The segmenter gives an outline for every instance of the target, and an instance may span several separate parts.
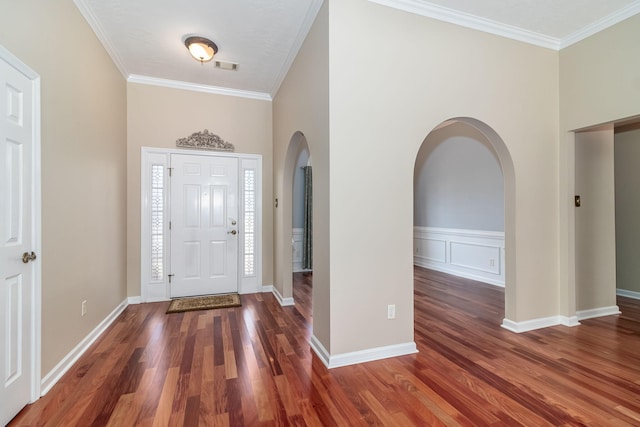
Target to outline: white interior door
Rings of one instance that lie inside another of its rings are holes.
[[[35,296],[35,260],[32,255],[35,248],[35,239],[33,214],[34,204],[34,161],[35,151],[33,124],[33,82],[22,73],[5,61],[0,51],[0,265],[0,396],[0,425],[6,425],[31,399],[34,360],[34,324],[32,306]]]
[[[238,159],[233,157],[171,154],[171,231],[170,257],[171,271],[171,297],[177,297],[238,292]]]

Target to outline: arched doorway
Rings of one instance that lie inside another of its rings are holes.
[[[312,196],[312,190],[304,188],[305,174],[309,179],[311,175],[311,169],[301,171],[300,167],[307,167],[308,160],[312,155],[303,132],[297,131],[291,137],[286,155],[284,168],[283,185],[284,190],[280,205],[282,209],[283,223],[283,255],[282,275],[283,291],[281,305],[294,305],[293,293],[294,249],[294,228],[303,228],[302,240],[307,242],[302,243],[295,248],[300,250],[300,268],[306,270],[310,269],[312,262],[312,245],[309,227],[305,232],[305,222],[309,222],[311,214],[310,207],[299,206],[300,202],[306,204],[305,195]],[[302,188],[294,187],[294,184],[301,184]],[[295,182],[299,179],[303,179],[302,183]],[[300,164],[304,160],[305,165]],[[302,221],[296,224],[294,221]]]
[[[461,117],[444,121],[433,129],[424,140],[416,157],[414,187],[428,185],[415,180],[424,179],[421,161],[433,154],[440,160],[463,154],[467,160],[457,159],[461,163],[438,166],[443,170],[448,167],[457,168],[459,174],[466,174],[465,162],[484,162],[487,171],[480,179],[472,177],[456,177],[474,180],[474,188],[456,188],[457,184],[463,185],[464,179],[453,179],[442,185],[449,188],[429,188],[434,195],[440,193],[442,203],[428,208],[424,206],[423,194],[414,195],[414,223],[422,227],[427,216],[442,225],[441,230],[426,227],[417,231],[414,240],[414,255],[416,260],[422,259],[432,266],[440,264],[444,271],[485,282],[505,286],[504,320],[501,325],[511,330],[509,319],[515,307],[515,177],[512,159],[503,141],[491,127],[477,119]],[[461,196],[474,206],[459,208],[454,213],[450,208],[461,201],[446,197],[446,192],[467,192]],[[460,232],[456,224],[467,224],[464,228],[481,229],[487,231],[480,233],[464,233],[466,241],[457,237],[449,237],[443,232],[452,233]],[[441,142],[448,138],[454,138],[458,144],[448,144],[449,154],[443,153]],[[424,230],[440,232],[436,237],[417,233]],[[456,247],[457,262],[451,262],[454,256],[451,247]],[[492,162],[497,166],[494,171],[491,167]]]

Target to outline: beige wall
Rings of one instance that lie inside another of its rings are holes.
[[[640,292],[640,264],[637,257],[640,252],[640,194],[637,187],[640,182],[640,130],[615,133],[614,151],[615,155],[615,223],[616,231],[615,235],[616,251],[616,287],[635,292]]]
[[[560,52],[561,116],[561,131],[568,131],[588,127],[640,114],[640,104],[638,100],[640,96],[640,46],[637,41],[640,37],[640,15],[639,14],[565,49]]]
[[[559,170],[560,206],[559,219],[560,239],[558,244],[560,251],[560,290],[561,306],[568,307],[568,315],[576,300],[576,268],[579,261],[576,261],[575,210],[573,206],[573,197],[575,193],[575,137],[572,131],[606,123],[629,117],[640,115],[640,83],[638,79],[640,72],[640,53],[637,41],[640,37],[640,15],[636,15],[618,24],[560,51],[560,123]],[[601,258],[606,259],[607,254],[603,253]]]
[[[329,283],[330,268],[329,261],[329,101],[328,56],[328,1],[325,1],[308,35],[273,102],[274,126],[274,196],[279,199],[279,206],[275,211],[275,242],[274,246],[275,260],[275,287],[286,299],[292,296],[291,276],[292,272],[291,230],[292,226],[292,180],[298,145],[302,143],[299,138],[306,139],[313,165],[313,331],[314,336],[329,350],[331,349],[329,323],[330,318]]]
[[[236,153],[257,154],[262,155],[263,179],[263,270],[262,284],[270,286],[273,282],[273,254],[271,249],[273,245],[272,216],[272,120],[271,102],[245,98],[129,83],[127,87],[127,283],[129,296],[139,296],[141,292],[140,283],[140,172],[141,147],[175,148],[176,140],[207,129],[234,145]]]
[[[41,76],[42,160],[42,251],[38,259],[42,262],[42,375],[46,374],[115,308],[126,296],[125,258],[126,146],[126,90],[125,81],[71,0],[41,1],[2,1],[0,7],[0,43]],[[86,316],[81,317],[81,303],[87,299],[88,309]]]
[[[556,52],[395,10],[363,0],[331,1],[330,16],[330,43],[331,239],[331,323],[339,326],[339,333],[332,335],[332,352],[340,353],[413,341],[412,217],[414,164],[419,146],[430,131],[442,121],[455,117],[473,117],[487,124],[497,132],[507,146],[515,168],[515,203],[505,213],[515,219],[515,268],[507,278],[507,293],[511,287],[512,298],[507,300],[506,317],[515,322],[555,315],[558,311],[557,285],[558,277],[557,232],[558,56]],[[397,319],[387,321],[385,308],[392,303],[396,304]]]
[[[575,209],[576,283],[576,307],[578,311],[614,306],[616,302],[616,271],[614,175],[614,138],[613,127],[604,130],[576,133],[575,157],[576,163],[575,187],[576,193],[581,199],[581,206]]]

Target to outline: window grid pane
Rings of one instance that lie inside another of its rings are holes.
[[[256,232],[255,228],[256,190],[255,180],[256,172],[254,169],[244,169],[244,192],[243,196],[244,202],[244,246],[244,270],[243,272],[245,277],[255,276],[255,236]]]
[[[164,182],[164,165],[152,165],[151,168],[151,264],[151,281],[163,281],[164,260],[163,256],[164,242]]]

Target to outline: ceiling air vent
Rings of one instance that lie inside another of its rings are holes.
[[[238,70],[238,64],[236,63],[227,62],[215,60],[215,67],[220,69],[236,71]]]

